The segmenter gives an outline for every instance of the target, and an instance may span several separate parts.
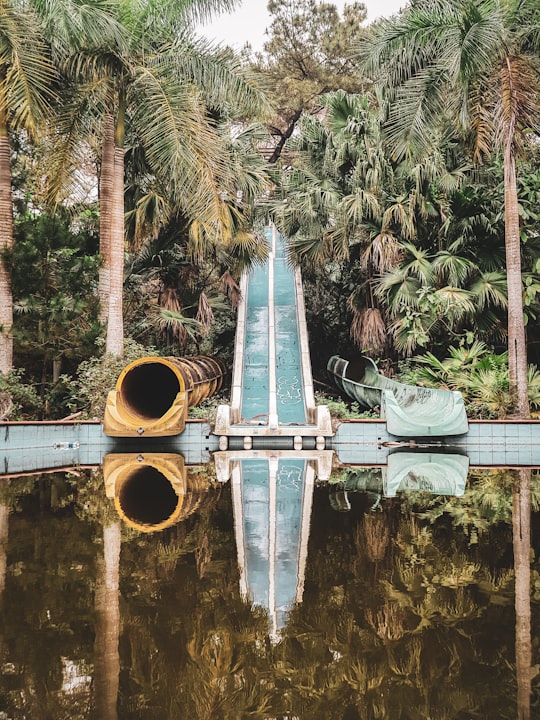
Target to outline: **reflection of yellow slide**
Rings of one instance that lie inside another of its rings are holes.
[[[203,356],[193,358],[155,357],[150,356],[133,361],[124,368],[117,381],[115,390],[108,395],[104,419],[104,431],[106,435],[124,437],[146,436],[150,437],[175,435],[184,431],[188,409],[220,390],[225,372],[225,366],[218,360]]]
[[[182,455],[173,453],[119,453],[106,455],[103,460],[103,468],[106,494],[108,498],[113,499],[119,516],[131,527],[143,532],[152,532],[159,531],[186,518],[199,506],[209,483],[197,473],[193,477],[188,475]]]
[[[387,430],[391,434],[402,437],[450,436],[463,434],[468,431],[468,422],[462,395],[456,391],[445,390],[409,385],[395,381],[380,374],[374,362],[369,357],[363,357],[353,363],[338,356],[332,356],[328,362],[327,368],[339,389],[367,409],[379,407],[381,418],[386,419]]]

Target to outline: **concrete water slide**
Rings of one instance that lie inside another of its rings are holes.
[[[462,435],[468,432],[468,422],[462,395],[456,391],[415,386],[397,382],[380,374],[375,363],[369,358],[364,356],[352,362],[335,355],[328,360],[327,368],[339,389],[366,409],[379,408],[381,418],[385,418],[388,432],[399,437],[417,437],[450,436]]]
[[[246,446],[250,446],[249,438],[256,436],[291,437],[316,436],[324,446],[324,437],[332,435],[331,420],[327,407],[315,406],[300,269],[293,269],[287,260],[285,241],[273,226],[265,231],[269,246],[269,255],[266,264],[256,266],[243,276],[241,283],[242,300],[239,306],[230,405],[219,407],[214,433],[222,437],[239,436],[247,437]]]

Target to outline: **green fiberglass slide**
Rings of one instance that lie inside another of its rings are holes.
[[[266,421],[269,413],[269,350],[268,321],[269,317],[268,296],[268,265],[254,267],[249,277],[247,296],[245,341],[243,359],[242,396],[241,415],[247,422]]]
[[[286,260],[284,239],[278,233],[274,265],[274,313],[275,335],[276,390],[278,419],[280,424],[306,424],[306,417],[299,337],[298,311],[296,297],[294,272]]]
[[[329,359],[327,369],[340,389],[366,409],[379,408],[381,418],[385,419],[388,432],[399,437],[441,437],[465,434],[468,430],[468,422],[461,392],[409,385],[395,381],[380,374],[373,360],[364,356],[352,362],[335,355]]]

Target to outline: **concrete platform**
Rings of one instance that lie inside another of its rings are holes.
[[[540,467],[540,421],[471,421],[468,433],[457,438],[445,439],[400,439],[388,434],[384,421],[374,420],[339,422],[333,437],[325,438],[322,449],[316,437],[284,436],[263,436],[251,438],[251,449],[244,448],[244,437],[228,437],[227,448],[220,447],[220,438],[205,421],[187,421],[185,431],[181,435],[162,438],[112,438],[104,434],[102,424],[98,422],[0,422],[0,478],[61,469],[100,466],[106,453],[169,452],[181,454],[187,465],[202,465],[212,461],[214,454],[226,450],[238,459],[258,450],[278,455],[283,452],[309,458],[324,450],[334,451],[333,464],[371,467],[386,466],[389,453],[402,449],[412,449],[418,452],[458,452],[467,455],[471,466],[486,467]]]
[[[540,467],[540,421],[469,421],[469,431],[465,434],[457,437],[436,439],[430,438],[401,439],[388,433],[385,422],[376,420],[340,422],[334,436],[327,445],[334,450],[339,461],[345,465],[362,465],[369,466],[386,465],[388,453],[398,448],[431,449],[439,448],[441,452],[453,450],[467,454],[471,465],[484,467],[515,466]]]

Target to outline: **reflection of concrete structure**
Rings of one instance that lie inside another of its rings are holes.
[[[182,454],[187,465],[200,465],[211,461],[212,454],[219,450],[219,438],[213,434],[209,423],[187,420],[184,432],[179,435],[162,438],[114,438],[105,436],[100,422],[18,422],[0,423],[0,477],[7,477],[25,474],[100,465],[105,454],[132,452],[169,452]],[[396,447],[444,451],[457,451],[468,456],[471,467],[540,467],[540,421],[470,421],[468,434],[447,441],[443,438],[427,442],[399,441],[388,433],[384,420],[347,421],[337,424],[335,436],[326,439],[326,449],[334,451],[337,462],[345,466],[381,467],[387,465],[388,457]],[[251,440],[253,448],[294,449],[297,437],[275,438],[253,436]],[[302,437],[302,450],[315,450],[317,443],[316,437]],[[231,449],[244,448],[244,437],[228,438]]]
[[[208,483],[199,481],[199,476],[189,476],[182,455],[170,453],[123,453],[106,455],[103,460],[103,471],[107,497],[113,499],[119,516],[130,526],[142,532],[153,532],[162,530],[186,518],[200,505],[204,490],[208,490]]]
[[[366,409],[379,407],[381,418],[385,419],[388,432],[399,437],[451,436],[465,434],[469,428],[462,395],[455,391],[414,386],[395,381],[380,374],[373,360],[364,356],[353,363],[338,356],[332,356],[328,362],[328,370],[339,389]]]
[[[311,453],[279,451],[242,451],[236,455],[226,452],[216,454],[216,467],[219,480],[231,479],[241,591],[245,598],[267,610],[270,623],[270,636],[276,641],[287,620],[287,616],[294,604],[302,601],[309,532],[313,489],[316,476],[323,480],[329,478],[333,453],[325,451]]]
[[[165,452],[181,454],[188,465],[200,465],[210,462],[212,452],[218,449],[218,438],[211,436],[211,426],[206,422],[188,421],[182,434],[175,436],[160,438],[114,438],[104,435],[101,422],[19,422],[0,424],[0,473],[4,476],[91,466],[101,466],[104,455],[110,453]]]

